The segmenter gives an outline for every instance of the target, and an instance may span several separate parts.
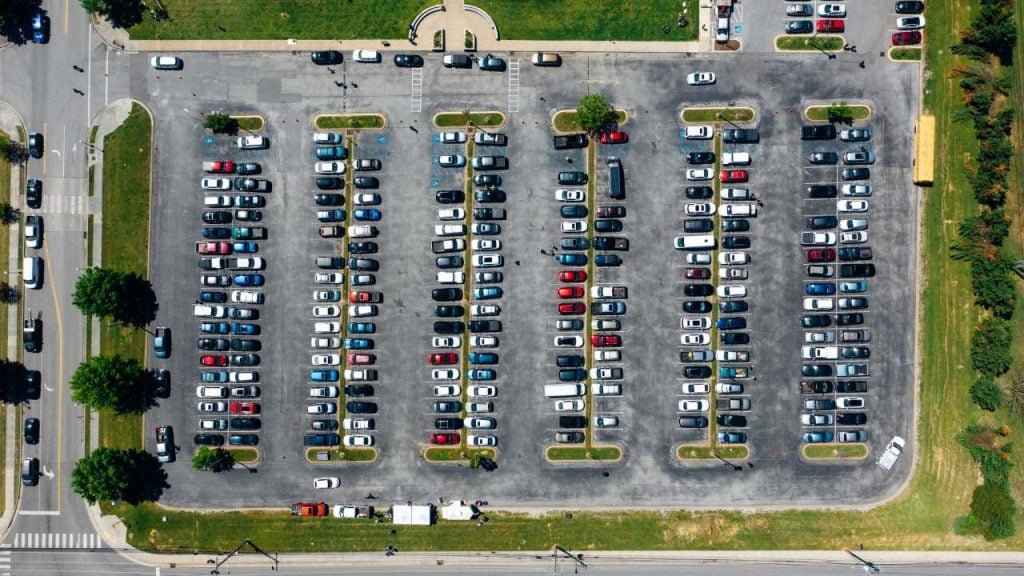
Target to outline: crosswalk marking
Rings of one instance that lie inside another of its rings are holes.
[[[508,111],[516,114],[519,110],[519,93],[520,89],[519,74],[519,69],[520,59],[510,59],[509,66],[509,98]]]
[[[103,541],[99,534],[93,533],[15,533],[13,541],[13,548],[28,549],[34,548],[53,549],[94,549],[103,547]],[[6,551],[0,549],[0,556]],[[10,548],[10,545],[4,545],[5,548]]]
[[[87,213],[86,201],[86,197],[82,195],[66,195],[44,194],[43,197],[41,212],[45,214],[82,214]]]
[[[0,544],[0,576],[11,576],[11,552],[9,544]]]
[[[422,111],[422,86],[423,82],[422,77],[422,69],[418,68],[411,69],[411,82],[410,105],[411,112],[418,113]]]

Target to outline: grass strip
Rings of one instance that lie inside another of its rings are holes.
[[[473,4],[485,10],[493,19],[503,39],[535,40],[626,41],[692,41],[697,39],[700,28],[698,0],[561,0],[555,3],[548,0],[473,0]],[[680,18],[684,18],[683,6],[685,10],[686,26],[679,26]]]
[[[858,459],[865,458],[868,453],[868,449],[866,445],[862,444],[808,444],[803,446],[803,455],[808,458],[813,459]]]
[[[754,120],[755,116],[754,110],[749,108],[727,108],[688,108],[683,111],[682,117],[683,121],[688,123],[707,122],[750,122]]]
[[[337,129],[366,129],[383,128],[385,125],[385,118],[379,114],[362,114],[354,115],[321,115],[316,118],[315,123],[317,128],[326,130]]]
[[[496,455],[495,450],[490,448],[464,448],[456,446],[452,447],[436,447],[432,446],[427,448],[424,452],[424,457],[427,461],[436,462],[468,462],[474,455],[483,458],[495,459]]]
[[[463,127],[471,124],[475,126],[486,127],[497,127],[505,124],[505,115],[500,112],[470,112],[468,115],[463,112],[447,112],[438,114],[434,118],[434,122],[436,126],[441,128],[448,127]]]
[[[677,448],[677,457],[684,460],[691,459],[715,459],[716,455],[728,459],[746,459],[749,455],[749,449],[743,445],[734,445],[702,446],[684,445]]]
[[[893,48],[890,52],[890,58],[899,61],[921,61],[922,50],[919,48],[913,47],[915,48]]]
[[[226,449],[231,455],[236,462],[239,462],[244,464],[253,463],[259,460],[259,452],[257,449],[249,447],[228,447]]]
[[[622,453],[620,449],[616,447],[610,446],[573,447],[551,446],[546,451],[547,458],[554,461],[567,461],[590,460],[600,461],[617,460],[622,457]]]
[[[249,115],[245,116],[230,116],[237,121],[240,130],[251,132],[260,131],[263,129],[265,124],[262,116],[254,115]]]
[[[828,121],[828,112],[831,106],[818,106],[811,106],[806,109],[805,114],[808,119],[812,121]],[[843,102],[835,102],[834,104],[846,105],[850,109],[852,116],[855,121],[865,120],[869,117],[871,112],[870,107],[863,105],[850,105]]]
[[[563,110],[556,113],[552,121],[552,125],[557,132],[566,133],[581,132],[585,130],[576,123],[576,110]],[[628,116],[625,110],[619,109],[614,109],[615,121],[620,126],[626,123]]]
[[[775,45],[778,50],[793,51],[833,51],[842,50],[845,41],[842,36],[817,36],[813,37],[805,36],[781,36],[776,38]]]
[[[104,138],[103,149],[103,193],[102,266],[148,276],[149,217],[152,128],[150,116],[144,108],[135,104],[123,124]],[[100,446],[127,449],[142,449],[142,414],[118,415],[109,410],[100,410]],[[146,331],[139,329],[104,321],[100,325],[100,353],[105,355],[119,354],[146,364]]]

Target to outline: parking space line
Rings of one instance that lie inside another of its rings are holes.
[[[410,100],[410,112],[418,113],[422,111],[422,84],[423,86],[422,72],[422,68],[412,68],[411,73]]]
[[[520,84],[519,80],[520,58],[509,59],[509,69],[508,67],[509,79],[508,93],[509,97],[508,110],[511,113],[519,113],[519,106]]]

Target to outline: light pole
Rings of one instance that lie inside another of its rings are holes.
[[[87,142],[83,140],[78,140],[79,143],[89,147],[89,148],[97,150],[102,153],[104,153],[103,149],[91,143]]]
[[[724,116],[721,112],[717,112],[716,115],[717,118],[726,122],[736,128],[739,129],[740,127]]]
[[[832,60],[836,59],[836,55],[833,53],[824,49],[815,42],[817,35],[817,31],[804,42],[812,46],[827,56],[828,60]]]
[[[712,453],[713,456],[721,461],[727,467],[731,467],[735,471],[741,471],[743,466],[736,465],[722,457],[713,451]]]

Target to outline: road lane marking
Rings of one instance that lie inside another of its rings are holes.
[[[46,259],[47,276],[55,311],[58,333],[58,373],[57,382],[58,386],[57,421],[57,478],[56,485],[57,489],[56,508],[59,514],[61,501],[62,435],[62,422],[63,372],[63,326],[59,301],[55,287],[56,283],[50,265],[51,261],[48,242],[44,242],[43,247]]]

